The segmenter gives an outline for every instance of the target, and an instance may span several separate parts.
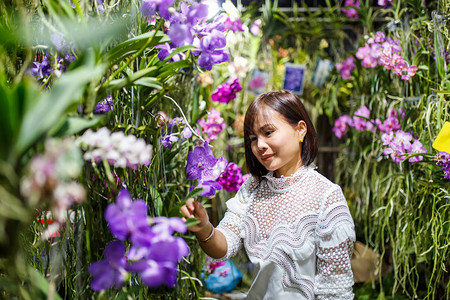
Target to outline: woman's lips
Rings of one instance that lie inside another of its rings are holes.
[[[261,157],[263,161],[267,161],[271,159],[273,156],[273,154],[269,154],[271,155],[264,155]]]

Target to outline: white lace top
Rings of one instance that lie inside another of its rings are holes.
[[[248,294],[248,299],[353,299],[352,287],[353,283],[353,276],[351,268],[351,256],[355,239],[354,224],[345,199],[339,186],[330,181],[310,167],[300,167],[292,176],[278,178],[274,177],[272,172],[264,176],[259,185],[256,179],[250,176],[237,193],[235,197],[227,201],[227,212],[217,228],[225,235],[228,247],[227,254],[217,261],[223,261],[235,255],[243,244],[254,268],[254,279]]]

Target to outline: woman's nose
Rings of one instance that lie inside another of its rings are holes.
[[[260,138],[258,138],[257,142],[257,146],[259,150],[263,150],[268,148],[268,146],[264,139]]]

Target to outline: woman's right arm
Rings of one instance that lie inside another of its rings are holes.
[[[198,224],[191,226],[187,228],[189,231],[193,232],[198,240],[201,247],[206,254],[211,257],[216,259],[224,257],[227,253],[227,242],[225,237],[221,231],[215,230],[213,226],[210,222],[206,209],[198,201],[194,201],[192,198],[187,200],[185,204],[181,208],[181,212],[186,219],[191,218],[195,218],[200,221]]]

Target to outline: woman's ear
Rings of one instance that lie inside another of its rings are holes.
[[[307,127],[306,123],[302,120],[298,122],[297,128],[299,135],[299,141],[302,143],[306,135],[307,131]]]

